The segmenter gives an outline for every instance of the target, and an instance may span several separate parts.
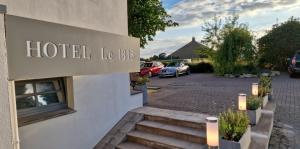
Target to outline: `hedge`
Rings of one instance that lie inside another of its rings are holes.
[[[200,63],[188,63],[189,68],[190,66],[190,71],[193,73],[213,73],[214,71],[213,66],[209,63],[202,62]]]

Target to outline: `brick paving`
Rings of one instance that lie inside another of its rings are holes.
[[[274,95],[274,99],[277,103],[277,107],[275,115],[275,123],[270,144],[270,149],[283,149],[287,148],[296,149],[300,149],[300,78],[292,79],[285,75],[281,75],[280,77],[276,77],[273,82]]]
[[[160,79],[156,77],[152,78],[149,84],[151,86],[161,87],[161,89],[156,92],[150,94],[149,106],[184,111],[189,111],[214,115],[218,115],[219,113],[224,111],[228,108],[237,109],[237,97],[238,93],[245,93],[250,94],[251,84],[253,82],[257,82],[258,78],[229,78],[217,77],[211,74],[193,74],[188,76],[183,76],[179,78],[166,78]],[[275,115],[275,123],[269,148],[274,149],[288,148],[295,149],[300,148],[300,125],[300,79],[290,79],[286,74],[273,78],[273,88],[274,92],[273,99],[277,102],[277,107]]]

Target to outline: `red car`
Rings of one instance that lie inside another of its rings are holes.
[[[161,62],[152,61],[154,62],[148,62],[144,63],[144,64],[140,71],[140,75],[143,76],[147,76],[152,77],[150,76],[158,75],[161,69],[165,67],[164,66]]]

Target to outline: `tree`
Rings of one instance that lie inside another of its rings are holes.
[[[205,22],[203,28],[202,26],[202,31],[206,32],[205,33],[204,40],[203,38],[202,43],[208,46],[213,50],[216,50],[218,47],[221,41],[221,35],[220,31],[222,27],[222,20],[215,16],[212,21],[208,22]]]
[[[140,58],[140,61],[147,61],[147,59],[145,58]]]
[[[265,35],[258,40],[258,46],[259,62],[260,66],[264,67],[268,66],[272,66],[272,69],[285,70],[286,70],[286,58],[290,57],[294,54],[296,50],[300,50],[300,23],[299,19],[294,19],[296,18],[292,17],[290,19],[283,23],[278,25],[274,25],[271,31],[270,31]]]
[[[154,55],[148,59],[151,61],[158,60],[159,60],[159,56],[155,55]]]
[[[160,0],[128,0],[128,29],[129,35],[135,37],[140,38],[140,46],[143,48],[147,43],[147,41],[152,41],[154,36],[155,36],[157,31],[164,31],[166,27],[178,26],[178,23],[174,22],[164,9]]]
[[[251,34],[247,27],[235,27],[224,32],[223,39],[223,41],[219,49],[216,53],[215,59],[215,63],[214,64],[216,73],[223,75],[224,74],[241,73],[239,69],[241,65],[254,65],[255,61],[255,47],[252,43],[252,42],[254,38]]]
[[[225,19],[225,23],[223,23],[224,21],[218,17],[216,16],[210,21],[204,23],[204,24],[202,27],[202,31],[206,32],[205,33],[204,38],[202,41],[202,43],[206,45],[212,49],[213,50],[217,50],[222,42],[223,37],[222,36],[224,35],[222,35],[226,29],[228,29],[241,26],[245,26],[245,24],[239,24],[238,21],[239,18],[236,14]]]
[[[203,42],[210,46],[210,49],[201,51],[197,49],[197,53],[206,54],[210,58],[213,63],[215,71],[218,74],[223,75],[227,73],[240,73],[236,71],[243,65],[254,65],[255,61],[256,52],[255,47],[253,44],[254,37],[249,30],[247,25],[243,23],[238,22],[239,16],[233,16],[226,19],[224,25],[222,19],[214,18],[213,21],[206,23],[201,29],[206,32]]]
[[[161,60],[165,60],[167,58],[167,54],[165,53],[160,53],[159,56],[160,61]]]

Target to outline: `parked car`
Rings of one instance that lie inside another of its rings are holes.
[[[297,51],[293,57],[291,58],[289,58],[287,59],[288,63],[288,71],[290,75],[290,77],[294,77],[295,75],[300,74],[300,51]]]
[[[140,73],[141,76],[146,76],[146,75],[150,77],[155,76],[153,75],[158,75],[158,74],[163,67],[164,69],[164,65],[160,62],[155,61],[151,62],[146,62],[143,64],[143,68],[141,68]]]
[[[145,63],[145,61],[140,61],[140,68],[143,68]]]
[[[159,72],[159,77],[169,77],[167,76],[179,77],[179,75],[184,74],[188,74],[186,75],[190,74],[190,69],[188,65],[187,65],[182,62],[172,62],[168,64],[165,68],[161,69],[160,74]]]

